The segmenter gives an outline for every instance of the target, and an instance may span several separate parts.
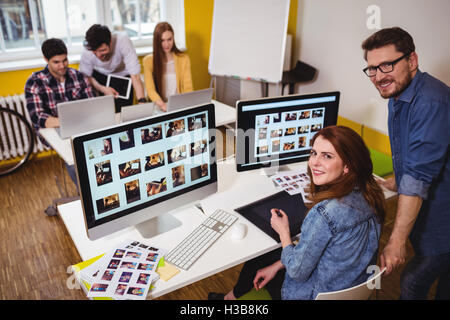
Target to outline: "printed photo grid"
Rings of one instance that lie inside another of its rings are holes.
[[[124,243],[110,250],[100,259],[95,263],[87,268],[82,270],[82,277],[86,279],[90,279],[91,287],[88,293],[88,297],[109,297],[120,300],[124,299],[141,300],[146,299],[151,283],[159,277],[156,272],[156,268],[161,258],[165,254],[164,250],[136,241],[129,240]]]
[[[84,143],[89,181],[93,198],[93,206],[96,220],[105,217],[125,208],[139,204],[203,181],[210,178],[209,135],[207,125],[207,113],[192,115],[126,131],[120,133],[90,141]]]
[[[296,151],[306,150],[310,148],[310,141],[316,132],[322,129],[324,125],[324,117],[325,107],[318,107],[312,109],[288,112],[281,112],[264,115],[259,115],[255,117],[255,156],[259,157]]]
[[[280,187],[291,195],[301,193],[304,203],[310,203],[311,201],[307,198],[309,194],[310,183],[310,179],[307,173],[305,168],[304,170],[294,171],[289,171],[281,172],[271,177],[276,186]]]

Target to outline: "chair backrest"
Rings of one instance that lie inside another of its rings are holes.
[[[382,276],[386,269],[385,267],[382,271],[378,271],[375,275],[371,277],[365,282],[359,285],[346,289],[337,291],[321,293],[317,295],[315,300],[367,300],[370,296],[375,287],[374,283]],[[376,269],[379,270],[379,268]]]

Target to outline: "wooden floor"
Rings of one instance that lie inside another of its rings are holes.
[[[58,156],[38,160],[34,159],[16,173],[0,178],[0,299],[87,299],[81,289],[74,288],[73,278],[68,269],[70,265],[78,263],[81,259],[62,221],[57,217],[49,217],[43,212],[51,203],[53,199],[60,196],[55,180],[55,175],[61,179],[63,173],[68,181],[68,191],[70,195],[75,195],[76,191],[65,170],[61,171],[61,166]],[[166,295],[159,299],[206,299],[209,291],[227,292],[232,288],[239,274],[242,264]],[[371,298],[384,299],[397,299],[399,295],[400,272],[398,271],[382,279],[381,289]],[[396,200],[388,202],[389,212],[380,242],[380,250],[385,245],[393,225],[393,215],[396,205]],[[233,151],[229,144],[224,144],[224,150],[219,150],[218,154],[228,155]],[[412,251],[409,247],[408,258],[412,256]]]

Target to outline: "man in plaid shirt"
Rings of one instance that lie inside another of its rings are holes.
[[[67,49],[63,41],[59,39],[52,38],[45,40],[41,47],[47,65],[44,69],[33,73],[27,81],[25,87],[25,96],[30,117],[36,129],[36,133],[41,128],[59,127],[59,122],[57,110],[57,104],[63,102],[95,97],[92,87],[83,74],[76,70],[68,67]],[[72,180],[78,188],[74,165],[66,165],[67,170]],[[53,214],[46,211],[49,216]],[[47,144],[44,140],[43,143]]]
[[[59,127],[59,121],[56,107],[58,103],[88,98],[94,97],[95,95],[92,88],[86,78],[79,71],[68,67],[67,49],[63,41],[59,39],[52,38],[45,41],[42,45],[42,52],[48,65],[42,70],[33,73],[26,83],[25,88],[25,95],[27,103],[27,107],[32,121],[37,131],[41,128]]]

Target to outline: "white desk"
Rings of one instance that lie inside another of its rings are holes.
[[[74,165],[74,160],[70,143],[70,139],[61,139],[59,135],[54,128],[44,128],[39,130],[39,134],[43,137],[68,165]],[[219,102],[215,100],[210,101],[214,104],[215,108],[215,122],[217,128],[224,125],[230,124],[236,121],[236,109],[223,103]],[[116,114],[117,122],[118,124],[120,118],[119,114]]]
[[[218,162],[218,192],[200,202],[207,216],[217,209],[223,209],[237,216],[239,220],[234,223],[244,223],[248,226],[246,238],[239,240],[233,240],[228,229],[221,238],[194,263],[188,271],[181,270],[181,272],[168,281],[158,280],[150,294],[150,298],[155,298],[173,291],[232,267],[270,251],[280,246],[278,243],[234,210],[239,207],[271,195],[279,191],[268,177],[260,170],[237,173],[234,158]],[[180,227],[149,239],[144,239],[134,226],[100,239],[92,241],[87,238],[80,200],[62,205],[58,206],[59,213],[82,259],[86,260],[105,252],[125,240],[135,240],[144,242],[170,251],[207,217],[202,212],[191,204],[170,213],[183,223]],[[288,166],[290,170],[305,168],[306,162]],[[385,190],[385,197],[390,198],[396,194]]]
[[[243,217],[233,210],[241,206],[273,194],[278,191],[271,180],[264,175],[259,170],[240,173],[235,172],[234,160],[229,162],[225,161],[218,163],[218,178],[219,192],[201,202],[203,209],[207,215],[213,213],[215,209],[223,209],[235,215],[239,218],[235,223],[244,222],[248,228],[246,237],[241,240],[233,240],[230,236],[231,232],[227,230],[215,243],[210,249],[206,251],[188,271],[181,270],[181,272],[168,281],[158,280],[150,294],[150,298],[155,298],[222,271],[277,248],[279,244]],[[100,239],[92,241],[87,238],[80,201],[75,201],[58,206],[58,211],[82,259],[86,260],[103,253],[127,239],[141,241],[170,251],[207,217],[201,211],[192,205],[181,208],[172,214],[183,223],[177,228],[149,239],[144,239],[134,226]]]

